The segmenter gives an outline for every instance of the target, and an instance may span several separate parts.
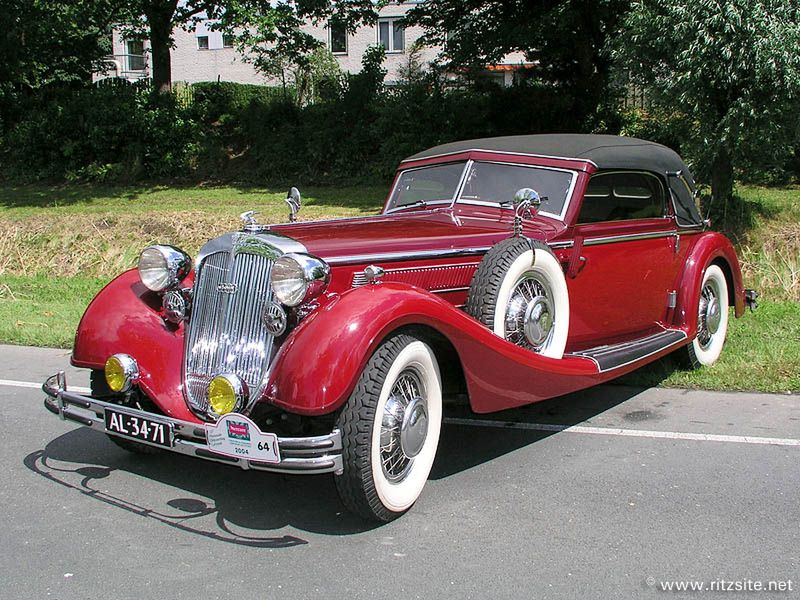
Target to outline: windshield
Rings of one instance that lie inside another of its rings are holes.
[[[501,204],[510,204],[518,190],[524,188],[533,188],[541,198],[541,206],[540,211],[561,218],[573,184],[574,172],[542,167],[479,162],[473,162],[466,177],[459,201]]]
[[[437,203],[445,203],[450,204],[454,198],[465,167],[466,161],[458,162],[404,171],[400,176],[387,207],[387,211],[407,206],[426,205]]]
[[[541,212],[562,219],[575,179],[574,172],[554,168],[473,161],[467,162],[463,161],[407,170],[400,174],[386,209],[390,211],[410,207],[452,203],[463,179],[463,184],[458,198],[458,202],[504,205],[510,206],[517,191],[523,188],[533,188],[541,198]]]

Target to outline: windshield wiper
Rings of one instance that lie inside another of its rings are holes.
[[[405,204],[401,204],[394,207],[396,209],[408,207],[412,207],[416,206],[427,207],[427,202],[423,200],[419,200]]]

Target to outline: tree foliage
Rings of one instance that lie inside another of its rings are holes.
[[[151,69],[155,88],[161,91],[169,90],[171,83],[170,50],[173,44],[173,30],[177,28],[191,29],[201,20],[212,21],[212,27],[223,31],[237,38],[237,45],[261,71],[272,73],[281,60],[302,64],[319,44],[313,37],[301,31],[301,25],[335,17],[351,31],[360,23],[375,18],[376,3],[371,0],[130,0],[128,4],[131,13],[137,17],[130,24],[150,40],[152,55]]]
[[[482,70],[487,64],[496,63],[509,53],[521,51],[527,60],[536,63],[534,76],[559,86],[569,95],[576,123],[584,123],[591,119],[607,96],[610,63],[606,47],[607,40],[616,29],[631,0],[427,0],[413,9],[407,17],[408,23],[423,26],[425,33],[423,42],[443,47],[442,56],[453,69],[469,68]]]
[[[744,159],[760,158],[762,162],[788,155],[790,143],[798,138],[798,111],[800,107],[800,6],[796,0],[635,0],[616,44],[615,54],[621,68],[630,74],[635,82],[645,87],[654,105],[675,114],[682,120],[689,137],[690,151],[698,160],[699,174],[711,180],[712,192],[717,199],[726,200],[732,196],[734,166]]]

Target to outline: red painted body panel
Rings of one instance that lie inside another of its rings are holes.
[[[382,340],[393,331],[406,325],[424,325],[436,330],[450,340],[458,353],[466,376],[471,406],[477,412],[490,412],[522,405],[567,393],[593,385],[609,377],[599,374],[593,361],[575,357],[556,360],[540,356],[516,346],[492,334],[488,329],[447,302],[426,291],[394,282],[365,286],[335,297],[306,319],[287,339],[276,358],[268,388],[269,401],[288,410],[310,415],[324,414],[337,409],[349,396],[366,362]]]
[[[135,269],[124,273],[107,285],[95,298],[87,309],[79,325],[72,356],[72,362],[75,366],[94,369],[102,369],[108,357],[116,353],[126,353],[134,357],[139,365],[141,380],[139,385],[164,413],[172,417],[186,421],[199,422],[184,402],[182,381],[184,348],[183,326],[176,327],[167,324],[161,316],[160,296],[144,288]]]
[[[707,266],[715,262],[723,262],[732,278],[731,286],[733,295],[730,299],[733,304],[736,317],[742,317],[745,309],[744,290],[740,266],[735,250],[729,240],[722,234],[715,232],[704,232],[689,236],[682,236],[683,240],[691,243],[676,289],[679,290],[676,307],[671,317],[672,325],[684,329],[691,339],[696,335],[697,317],[696,309],[699,299],[703,273]]]

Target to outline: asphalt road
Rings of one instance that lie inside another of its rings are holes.
[[[556,598],[692,598],[699,594],[661,591],[674,580],[733,589],[771,580],[783,582],[784,591],[757,594],[762,598],[800,598],[800,396],[712,393],[607,386],[463,424],[461,413],[444,428],[439,456],[423,496],[407,515],[385,526],[370,526],[343,511],[330,476],[293,477],[250,472],[173,455],[141,458],[118,449],[101,434],[57,419],[42,407],[42,393],[24,382],[38,382],[68,363],[65,351],[0,346],[0,399],[2,542],[0,546],[0,597],[5,598]],[[87,386],[87,374],[67,368],[70,385]],[[752,593],[718,593],[726,598],[752,597]]]

